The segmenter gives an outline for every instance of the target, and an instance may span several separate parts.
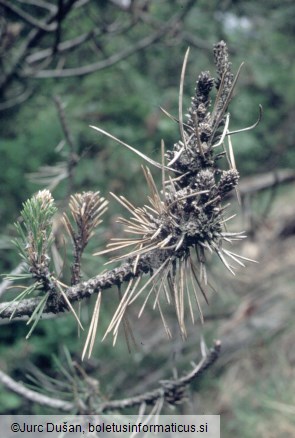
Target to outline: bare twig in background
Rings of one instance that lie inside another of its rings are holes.
[[[46,1],[42,0],[18,0],[18,2],[27,5],[31,5],[36,6],[41,9],[44,9],[53,13],[55,13],[57,9],[55,5]]]
[[[54,99],[58,112],[65,139],[69,147],[69,152],[67,160],[67,175],[69,180],[68,187],[68,196],[75,191],[74,184],[74,170],[78,163],[79,159],[77,152],[77,148],[75,144],[74,138],[72,133],[68,122],[67,122],[63,104],[61,99],[59,96],[55,96]]]
[[[82,49],[82,44],[93,41],[92,52],[96,60],[98,53],[96,39],[110,35],[118,34],[122,35],[133,27],[141,22],[141,15],[133,12],[132,8],[127,8],[125,13],[128,23],[124,22],[122,26],[116,22],[109,24],[101,22],[95,23],[90,31],[76,36],[72,39],[63,41],[63,26],[71,11],[80,9],[85,12],[89,1],[71,0],[67,2],[59,1],[57,6],[43,1],[32,0],[19,2],[36,6],[44,13],[44,19],[40,20],[20,7],[14,5],[6,0],[0,0],[0,5],[4,11],[15,14],[19,20],[23,32],[28,34],[16,51],[16,38],[10,48],[3,46],[3,50],[12,56],[5,56],[3,72],[0,78],[0,94],[2,98],[0,105],[0,111],[24,102],[29,96],[27,89],[32,89],[30,78],[58,78],[87,75],[109,67],[134,54],[149,47],[160,39],[172,29],[179,26],[195,3],[193,0],[188,0],[176,14],[166,22],[161,23],[157,29],[151,28],[148,35],[139,40],[136,44],[124,44],[127,48],[107,56],[103,46],[107,42],[99,43],[99,54],[104,53],[104,59],[84,65],[70,68],[66,68],[66,58],[60,63],[51,68],[47,68],[56,61],[56,55]],[[48,40],[49,47],[45,48],[42,42],[44,37],[49,34],[54,36]],[[20,94],[17,87],[18,82],[22,84],[24,91]],[[3,41],[5,46],[5,37]]]
[[[254,193],[272,188],[273,186],[277,186],[279,184],[283,184],[295,181],[295,171],[291,169],[279,169],[272,172],[262,173],[258,175],[247,177],[242,179],[239,185],[239,190],[241,195]]]
[[[130,47],[112,55],[108,58],[91,64],[80,67],[70,68],[66,68],[50,70],[42,70],[38,71],[37,69],[27,69],[22,73],[22,77],[32,77],[41,79],[50,78],[62,78],[75,77],[87,75],[107,68],[127,58],[135,53],[148,47],[155,42],[160,39],[163,34],[165,33],[166,29],[158,33],[147,37]]]
[[[76,147],[73,135],[69,127],[69,125],[66,119],[65,113],[64,110],[64,105],[61,100],[60,96],[54,96],[54,101],[57,107],[59,116],[64,134],[67,142],[70,148],[72,155],[75,151]]]
[[[258,233],[269,213],[279,186],[295,181],[295,171],[290,169],[279,169],[273,172],[261,173],[261,174],[245,178],[241,182],[239,186],[239,191],[241,198],[243,216],[248,235],[252,238]],[[260,212],[255,218],[253,212],[252,203],[255,199],[256,194],[267,191],[270,191],[269,198],[262,212]]]
[[[1,6],[8,10],[19,17],[23,20],[28,23],[35,28],[39,29],[46,32],[52,32],[56,30],[56,24],[54,23],[48,25],[46,22],[43,22],[34,18],[34,17],[15,5],[13,5],[11,1],[1,0],[0,1],[0,6]]]
[[[70,51],[80,46],[84,43],[91,39],[94,36],[102,34],[99,30],[90,30],[92,31],[80,35],[70,40],[64,41],[59,43],[56,48],[56,52],[61,54],[65,52]],[[49,58],[53,55],[53,48],[48,48],[46,49],[40,50],[31,54],[26,57],[26,64],[31,65],[38,62],[43,61]]]
[[[21,104],[28,100],[33,93],[34,90],[30,88],[28,88],[19,94],[18,94],[12,98],[8,99],[3,102],[0,103],[0,111],[4,111],[13,107]]]
[[[43,79],[46,78],[61,78],[83,76],[105,69],[129,57],[139,51],[145,49],[163,37],[170,29],[174,25],[180,20],[179,13],[165,24],[157,31],[155,31],[150,35],[142,39],[135,44],[119,52],[112,55],[108,58],[91,64],[80,67],[49,70],[26,69],[21,75],[24,77],[31,77]]]
[[[30,53],[31,48],[36,46],[42,39],[47,33],[44,29],[34,28],[29,33],[26,40],[22,44],[17,54],[12,59],[11,63],[7,66],[6,71],[0,78],[0,94],[5,92],[10,84],[13,80],[19,78],[19,68],[28,54]],[[62,14],[63,20],[71,10],[73,6],[78,0],[69,0],[66,4],[63,9]],[[44,22],[47,25],[53,24],[57,17],[57,12],[55,10],[48,14]]]

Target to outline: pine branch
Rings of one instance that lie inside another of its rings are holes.
[[[94,277],[86,282],[80,282],[80,266],[82,253],[101,214],[106,204],[96,201],[93,194],[75,195],[70,204],[72,215],[77,227],[77,232],[72,226],[68,217],[64,216],[66,228],[74,244],[74,264],[72,268],[72,287],[61,286],[54,276],[48,273],[48,256],[41,251],[40,256],[33,248],[34,238],[22,236],[25,244],[20,248],[24,255],[28,254],[30,270],[49,294],[43,305],[40,298],[24,299],[20,302],[0,304],[0,317],[7,318],[29,316],[35,306],[42,306],[43,313],[57,313],[65,311],[68,306],[95,293],[100,293],[114,286],[120,287],[124,283],[129,283],[106,333],[113,331],[115,343],[119,326],[128,306],[144,293],[146,298],[139,315],[143,312],[146,303],[151,294],[157,290],[154,305],[158,307],[168,336],[171,332],[165,321],[161,306],[162,295],[168,302],[172,299],[182,337],[186,337],[185,314],[185,302],[187,301],[191,318],[194,323],[194,305],[196,304],[202,321],[203,317],[198,295],[199,291],[207,302],[206,252],[216,253],[226,268],[235,275],[233,263],[244,266],[243,260],[253,261],[224,248],[225,243],[245,238],[242,232],[229,232],[223,224],[233,218],[224,216],[227,205],[221,205],[227,194],[237,187],[239,175],[236,169],[233,149],[230,137],[228,108],[237,78],[232,73],[226,44],[222,41],[213,46],[218,77],[215,81],[209,72],[203,72],[199,76],[185,123],[182,112],[182,98],[185,72],[188,55],[187,50],[181,74],[179,98],[179,125],[181,138],[166,154],[162,143],[162,165],[100,128],[95,129],[135,152],[147,161],[162,170],[162,191],[158,190],[148,167],[143,169],[149,191],[148,203],[141,207],[134,206],[123,196],[112,195],[132,215],[130,219],[120,218],[127,233],[135,236],[114,239],[101,254],[133,248],[128,252],[113,259],[122,263],[119,267]],[[212,90],[216,84],[217,92],[212,111],[210,111]],[[225,157],[228,162],[229,169],[224,171],[218,162]],[[150,277],[142,287],[141,281],[148,273]],[[45,250],[47,244],[39,231]],[[175,176],[165,177],[167,170]],[[92,327],[97,327],[97,321],[93,321]],[[217,148],[223,148],[220,153]]]
[[[28,388],[21,382],[17,382],[2,371],[0,369],[0,382],[10,390],[20,395],[26,399],[43,406],[47,406],[56,409],[68,412],[72,412],[78,409],[78,413],[97,414],[107,413],[113,411],[124,411],[125,408],[139,407],[144,404],[149,406],[153,406],[161,399],[165,402],[171,405],[175,405],[184,401],[185,397],[185,392],[188,385],[203,375],[216,361],[220,354],[221,345],[220,341],[216,341],[213,347],[191,371],[177,379],[161,381],[158,388],[135,396],[120,400],[113,400],[106,402],[102,402],[99,400],[93,400],[88,397],[90,406],[87,406],[83,400],[76,400],[76,403],[70,402],[41,394]]]
[[[122,263],[120,267],[110,270],[103,274],[98,275],[84,282],[82,282],[72,287],[67,288],[64,292],[68,299],[72,304],[78,301],[85,299],[96,293],[109,289],[114,286],[127,282],[132,278],[136,277],[141,273],[148,273],[150,268],[144,261],[147,257],[142,257],[141,261],[138,265],[136,273],[133,272],[134,266],[132,262],[128,263]],[[23,316],[30,316],[36,307],[40,302],[40,298],[23,299],[20,303],[16,302],[10,303],[8,302],[0,304],[0,318],[13,318]],[[43,313],[59,313],[68,310],[65,305],[64,301],[61,296],[60,299],[48,300],[44,308]]]
[[[155,405],[158,400],[161,399],[171,405],[180,404],[185,398],[185,391],[188,385],[203,375],[203,373],[209,369],[217,360],[220,354],[221,345],[220,341],[216,341],[213,347],[205,357],[194,367],[192,371],[177,379],[171,380],[167,380],[160,382],[160,387],[148,392],[132,397],[121,400],[112,401],[104,403],[98,409],[97,413],[103,413],[118,410],[120,411],[124,409],[139,406],[143,404],[150,405]]]
[[[17,382],[1,370],[0,371],[0,382],[6,387],[15,393],[21,396],[26,399],[43,406],[45,406],[64,411],[68,412],[73,410],[75,406],[73,403],[57,399],[52,397],[46,396],[35,391],[29,390],[22,382]]]

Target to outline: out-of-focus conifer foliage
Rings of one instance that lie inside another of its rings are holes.
[[[222,38],[227,41],[231,51],[234,68],[245,59],[246,63],[241,75],[239,96],[232,104],[233,126],[238,128],[250,124],[256,119],[259,102],[264,106],[264,119],[258,129],[243,136],[235,146],[237,158],[242,157],[239,168],[242,175],[283,166],[289,166],[295,159],[292,144],[294,136],[293,116],[294,76],[294,56],[292,56],[294,39],[294,6],[291,1],[278,2],[269,0],[262,3],[252,1],[234,2],[228,1],[196,2],[182,22],[150,46],[106,69],[81,77],[43,79],[23,78],[26,86],[32,88],[32,96],[21,104],[1,112],[1,200],[0,209],[2,226],[8,223],[17,213],[21,204],[37,186],[30,184],[25,174],[37,170],[39,165],[50,164],[59,159],[54,151],[62,137],[61,129],[53,99],[53,95],[59,95],[66,104],[66,110],[79,152],[85,151],[79,175],[79,186],[97,185],[102,191],[124,183],[130,178],[137,179],[137,163],[132,163],[129,153],[110,143],[106,138],[98,137],[88,128],[88,124],[96,124],[145,151],[159,154],[159,141],[163,137],[168,145],[177,139],[177,129],[159,110],[160,105],[176,115],[177,109],[177,92],[182,55],[189,44],[192,48],[185,88],[186,97],[192,93],[197,71],[212,64],[211,45]],[[107,57],[126,48],[152,32],[152,25],[156,29],[184,7],[185,1],[135,2],[133,14],[145,13],[149,25],[139,21],[124,32],[110,36],[103,31],[103,27],[118,22],[123,27],[130,23],[130,12],[121,9],[110,1],[90,2],[85,7],[73,11],[62,24],[63,40],[69,39],[88,31],[97,22],[97,31],[103,35],[97,38],[97,59]],[[87,64],[95,61],[92,48],[86,45],[78,54],[74,51],[66,57],[67,67]],[[10,43],[15,45],[17,49],[27,34],[25,25],[14,14],[5,12],[4,16],[5,26],[20,26],[18,33]],[[8,68],[10,60],[5,58],[5,44],[2,62],[3,71]],[[40,45],[48,46],[48,35]],[[147,4],[144,12],[140,11],[140,5]],[[8,89],[4,91],[8,97],[13,92]]]

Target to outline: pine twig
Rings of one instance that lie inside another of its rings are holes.
[[[171,405],[181,403],[184,399],[185,388],[193,381],[197,379],[215,363],[220,354],[221,345],[220,341],[216,341],[206,356],[188,373],[178,379],[161,381],[159,387],[151,391],[146,392],[136,396],[120,400],[113,400],[96,404],[95,412],[90,412],[91,407],[84,406],[79,408],[88,414],[98,414],[107,413],[113,411],[122,411],[125,409],[140,406],[144,404],[152,406],[156,404],[161,399]],[[72,412],[79,407],[74,403],[51,397],[41,394],[28,388],[22,383],[16,381],[0,370],[0,381],[4,386],[28,400],[41,405],[68,412]]]

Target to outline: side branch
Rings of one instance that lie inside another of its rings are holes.
[[[5,0],[0,0],[0,6],[11,12],[32,26],[45,32],[51,32],[55,30],[56,28],[56,23],[47,24],[47,23],[36,19],[31,15],[27,13],[23,10],[14,5],[9,2]]]
[[[221,347],[220,341],[216,341],[214,345],[207,354],[191,372],[178,379],[172,380],[167,380],[160,382],[160,387],[154,390],[144,393],[140,395],[121,400],[116,400],[105,403],[101,405],[99,413],[112,411],[115,410],[121,410],[137,406],[144,404],[149,405],[154,405],[160,399],[172,405],[176,404],[183,401],[185,389],[194,380],[201,376],[203,372],[204,372],[214,364],[220,355]]]
[[[28,54],[30,49],[36,46],[48,32],[44,30],[39,27],[34,27],[29,33],[25,41],[21,46],[19,51],[16,57],[12,61],[12,63],[5,74],[0,77],[0,93],[2,93],[9,85],[15,77],[19,77],[19,67],[22,63]],[[64,7],[62,13],[62,18],[64,19],[74,6],[78,0],[69,0],[67,4]],[[48,26],[54,24],[57,17],[58,11],[52,11],[47,17],[44,22]]]
[[[137,52],[145,49],[159,40],[178,23],[180,22],[192,6],[195,0],[190,0],[180,13],[175,14],[168,22],[164,24],[155,32],[145,37],[132,46],[110,56],[109,58],[101,60],[97,62],[80,67],[70,68],[41,70],[37,71],[33,69],[28,68],[22,73],[22,77],[47,78],[59,78],[83,76],[105,69],[129,57]]]
[[[86,410],[88,414],[107,413],[113,411],[122,411],[127,408],[138,407],[144,405],[154,406],[159,400],[174,405],[183,401],[185,394],[185,390],[190,383],[198,378],[209,368],[214,364],[220,355],[221,345],[220,341],[216,341],[206,356],[188,373],[178,379],[161,381],[159,387],[151,391],[146,392],[133,397],[126,398],[121,400],[114,400],[99,404],[95,411],[90,413],[92,407],[88,407],[78,399],[77,404],[44,395],[29,389],[21,382],[17,382],[0,370],[0,382],[6,387],[15,393],[20,395],[26,399],[43,406],[47,406],[56,409],[68,412],[73,412],[78,404],[78,409],[82,410],[82,414]]]

